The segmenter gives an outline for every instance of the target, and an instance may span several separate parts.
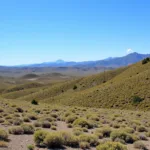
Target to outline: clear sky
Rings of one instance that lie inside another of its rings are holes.
[[[0,65],[10,65],[34,63],[53,61],[60,59],[77,61],[90,60],[97,60],[109,57],[123,56],[130,52],[134,51],[140,53],[150,53],[150,0],[1,0],[0,3]]]

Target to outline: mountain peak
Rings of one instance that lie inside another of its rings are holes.
[[[128,55],[139,55],[139,53],[135,52],[131,52],[133,53],[129,53]]]
[[[55,62],[58,63],[64,63],[65,61],[61,59],[59,59]]]

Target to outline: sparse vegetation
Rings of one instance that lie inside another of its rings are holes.
[[[31,104],[36,105],[38,105],[38,100],[37,102],[34,98],[31,102]]]
[[[76,90],[77,89],[77,85],[74,85],[73,90]]]
[[[2,129],[0,129],[0,141],[7,141],[8,139],[8,135],[6,131]]]
[[[78,126],[83,127],[92,128],[92,126],[87,120],[83,118],[78,118],[80,119],[76,119],[73,123],[74,126]]]
[[[18,135],[24,134],[24,131],[22,127],[18,126],[19,127],[13,127],[9,129],[9,133],[11,134]]]
[[[50,132],[50,134],[49,132],[44,140],[44,142],[48,148],[61,148],[63,144],[63,138],[59,135],[61,134],[57,133]]]
[[[81,134],[79,137],[80,142],[86,142],[90,144],[92,146],[96,146],[98,143],[98,137],[96,135],[86,134]]]
[[[34,127],[32,125],[24,124],[21,126],[23,128],[24,134],[33,134],[34,132]]]
[[[34,150],[35,146],[34,148],[34,145],[29,145],[27,146],[28,150]]]
[[[120,143],[116,142],[107,142],[105,143],[101,144],[95,148],[97,149],[95,150],[127,150],[127,147],[124,145]]]
[[[138,141],[134,143],[134,147],[137,149],[144,150],[148,150],[146,146],[140,141]]]
[[[36,131],[34,134],[34,140],[37,146],[41,147],[45,146],[45,145],[44,141],[46,137],[48,134],[49,133],[43,130],[38,130],[40,131]]]
[[[8,147],[7,142],[3,141],[0,141],[0,148],[7,148]]]
[[[25,148],[30,150],[40,148],[52,148],[81,149],[86,149],[97,148],[99,150],[126,150],[128,146],[129,148],[144,149],[149,146],[150,128],[150,113],[146,110],[150,110],[149,101],[149,93],[148,91],[150,83],[149,76],[149,62],[142,66],[141,62],[137,64],[111,71],[105,72],[106,80],[108,82],[103,83],[104,75],[103,73],[63,82],[52,83],[47,85],[41,85],[30,83],[22,85],[17,85],[4,90],[0,96],[0,126],[5,133],[8,132],[6,140],[0,138],[0,148],[1,147],[9,146],[16,147],[11,143],[17,140],[18,147],[21,139],[25,147]],[[31,104],[33,99],[40,103],[40,105]],[[77,90],[73,90],[73,85],[78,85]],[[0,132],[0,137],[2,136],[1,130]],[[34,141],[32,141],[32,137],[34,137]]]
[[[133,104],[138,104],[144,100],[138,96],[133,96],[132,99]]]
[[[150,60],[150,58],[146,57],[148,58],[146,58],[142,60],[142,64],[145,64],[149,62]]]
[[[42,121],[42,127],[45,128],[50,128],[51,126],[51,125],[48,121],[44,121],[43,123]]]
[[[133,143],[135,140],[133,136],[125,132],[120,130],[115,130],[117,131],[113,131],[110,136],[111,136],[112,140],[115,141],[119,139],[125,142],[126,143]]]
[[[80,142],[79,147],[84,150],[89,149],[90,149],[90,144],[87,142]]]

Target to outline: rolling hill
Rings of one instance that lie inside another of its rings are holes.
[[[22,90],[9,92],[5,91],[2,96],[5,98],[11,98],[20,100],[31,101],[33,98],[41,102],[56,104],[70,105],[77,106],[95,107],[102,108],[109,108],[132,109],[137,109],[150,110],[150,62],[143,64],[140,62],[126,67],[124,67],[114,70],[108,71],[94,75],[89,76],[62,82],[56,84],[43,86],[42,87],[28,89],[27,87]],[[134,103],[133,98],[137,98],[136,97],[140,98],[141,102]],[[19,94],[21,93],[27,93],[25,94]]]

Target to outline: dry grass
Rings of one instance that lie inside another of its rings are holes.
[[[72,105],[90,107],[111,108],[130,109],[135,109],[150,110],[149,98],[150,100],[150,93],[148,92],[150,88],[150,80],[149,76],[150,72],[150,63],[142,65],[140,61],[139,63],[123,68],[118,69],[99,74],[86,77],[63,82],[55,84],[48,86],[49,85],[44,86],[33,84],[28,84],[23,86],[17,86],[4,91],[6,92],[1,96],[12,99],[16,99],[32,101],[33,99],[44,102],[51,103],[67,105]],[[133,96],[141,97],[142,101],[138,103],[133,103]],[[76,90],[73,89],[76,84]],[[20,88],[24,88],[21,91]],[[37,86],[37,88],[34,87]]]

